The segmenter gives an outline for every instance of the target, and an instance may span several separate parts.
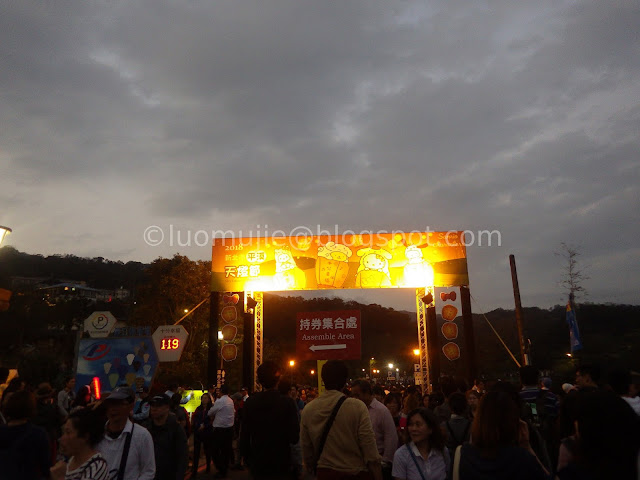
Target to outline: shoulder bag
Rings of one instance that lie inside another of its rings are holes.
[[[338,401],[334,407],[329,418],[326,423],[320,440],[318,452],[316,456],[315,464],[313,468],[314,473],[317,469],[317,466],[319,459],[321,456],[330,430],[340,408],[346,399],[346,396],[342,396]]]

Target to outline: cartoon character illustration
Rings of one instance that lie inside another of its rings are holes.
[[[275,250],[276,269],[276,273],[282,273],[295,268],[296,265],[289,247],[285,247],[283,248]]]
[[[316,275],[318,288],[341,288],[348,274],[349,268],[348,260],[352,256],[352,252],[347,246],[330,241],[326,245],[318,247],[318,261],[316,265]]]
[[[285,247],[275,250],[276,272],[274,278],[277,286],[284,290],[296,288],[303,288],[305,285],[305,274],[299,269],[297,267],[290,249],[287,245]]]
[[[414,245],[410,245],[405,250],[405,255],[408,261],[404,268],[404,278],[405,286],[419,287],[424,286],[428,276],[428,265],[424,258],[422,250]]]
[[[391,286],[389,267],[389,261],[392,257],[391,253],[386,250],[367,247],[357,251],[357,255],[361,257],[356,277],[356,286],[362,288],[375,288]]]

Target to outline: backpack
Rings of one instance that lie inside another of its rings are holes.
[[[546,407],[547,390],[540,390],[534,401],[523,401],[523,407],[522,418],[530,424],[534,426],[539,430],[543,429],[543,425],[549,417]]]
[[[552,471],[552,461],[548,451],[554,451],[555,446],[554,437],[554,427],[555,419],[548,412],[546,406],[547,390],[540,390],[537,395],[534,401],[522,401],[522,405],[521,418],[528,423],[529,430],[530,444],[540,460],[547,470]]]
[[[469,431],[471,426],[471,422],[467,418],[467,423],[464,430],[461,438],[458,438],[455,434],[450,424],[450,420],[445,422],[449,435],[447,442],[447,446],[453,451],[460,445],[467,441],[469,437]]]

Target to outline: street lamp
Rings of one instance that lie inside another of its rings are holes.
[[[0,225],[0,246],[6,236],[7,235],[12,232],[12,229],[8,227]]]
[[[294,383],[293,380],[294,379],[293,372],[293,368],[295,365],[295,360],[290,360],[289,363],[290,369],[291,381],[292,385]]]
[[[413,349],[413,353],[415,356],[419,356],[420,354],[420,350],[418,349]]]
[[[394,368],[394,364],[393,363],[389,363],[388,366],[389,369],[393,369]]]
[[[222,355],[223,339],[224,338],[223,335],[222,331],[218,330],[217,337],[218,335],[218,339],[220,342],[220,358],[221,362],[220,365],[221,375],[224,368],[224,360]]]

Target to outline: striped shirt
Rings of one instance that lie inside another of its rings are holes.
[[[65,480],[108,480],[108,466],[106,461],[99,452],[91,457],[76,469],[72,470],[67,469],[65,476]]]

